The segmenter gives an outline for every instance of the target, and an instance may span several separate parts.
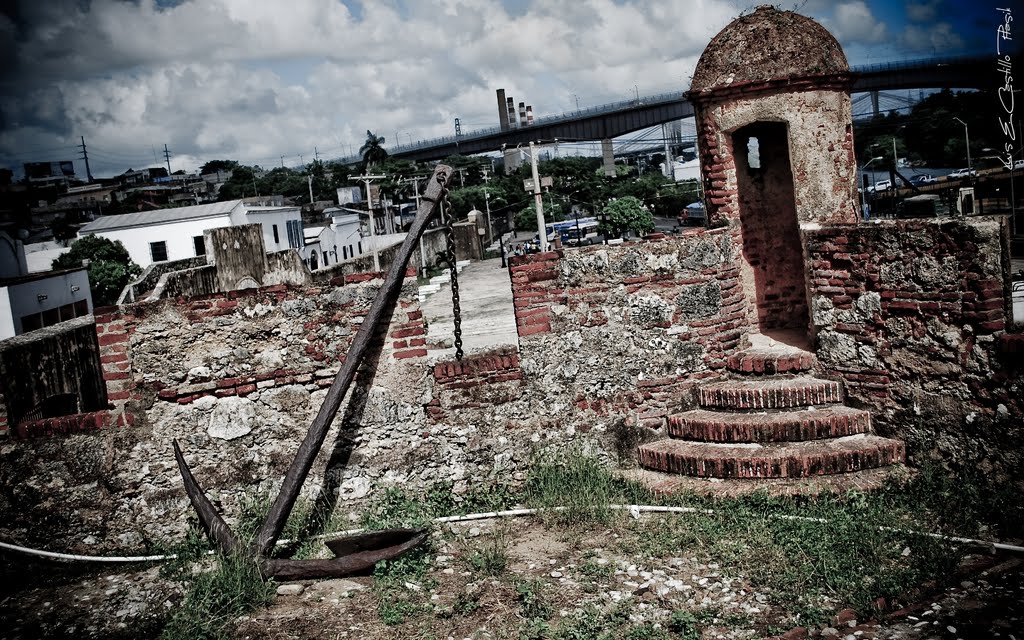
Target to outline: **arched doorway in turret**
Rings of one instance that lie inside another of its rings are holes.
[[[731,134],[732,154],[735,162],[737,195],[743,257],[742,266],[744,287],[751,304],[751,326],[759,329],[761,333],[783,332],[805,336],[809,326],[808,304],[805,277],[805,264],[797,214],[788,140],[789,130],[787,122],[761,121],[742,126]]]

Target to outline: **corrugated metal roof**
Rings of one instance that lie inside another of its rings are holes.
[[[183,220],[199,219],[229,214],[242,200],[218,202],[192,206],[107,216],[102,216],[80,228],[79,233],[81,235],[102,231],[170,223]]]

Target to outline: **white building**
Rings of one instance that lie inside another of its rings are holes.
[[[92,313],[93,309],[87,271],[83,268],[34,274],[29,274],[23,244],[0,231],[0,341],[23,333]]]
[[[330,225],[305,229],[306,260],[311,271],[353,258],[366,253],[369,248],[367,241],[361,234],[360,212],[346,209],[335,209],[324,212],[332,215]]]
[[[79,237],[95,235],[122,242],[134,262],[144,268],[155,262],[179,260],[207,254],[202,232],[210,229],[256,223],[262,224],[266,250],[272,252],[293,248],[303,253],[303,236],[301,216],[299,207],[276,207],[248,206],[239,200],[100,217],[79,229]]]

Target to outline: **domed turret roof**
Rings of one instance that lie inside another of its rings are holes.
[[[790,11],[782,11],[766,5],[757,8],[753,13],[737,18],[714,37],[704,51],[696,67],[691,85],[691,91],[703,91],[740,83],[758,82],[795,77],[842,74],[849,71],[848,63],[839,43],[823,26],[809,18]]]

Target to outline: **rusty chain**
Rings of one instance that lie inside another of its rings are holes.
[[[463,357],[460,298],[455,249],[455,239],[453,227],[454,215],[449,198],[449,191],[447,185],[447,176],[442,173],[437,176],[437,181],[440,185],[442,190],[440,200],[441,220],[446,229],[446,250],[444,254],[444,260],[449,264],[450,282],[453,308],[454,326],[453,333],[456,359],[461,361]]]

